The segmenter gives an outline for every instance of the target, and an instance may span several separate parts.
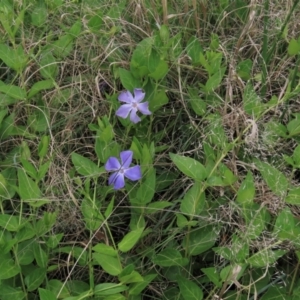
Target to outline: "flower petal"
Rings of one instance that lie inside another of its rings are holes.
[[[133,167],[132,167],[125,170],[124,173],[125,177],[133,181],[135,181],[141,179],[142,175],[140,166],[138,165]]]
[[[130,115],[130,120],[134,123],[136,124],[137,123],[141,121],[141,119],[137,116],[136,112],[137,114],[137,109],[132,109]]]
[[[124,104],[123,106],[122,104],[116,112],[116,115],[122,118],[127,118],[127,117],[132,109],[132,105],[130,104]]]
[[[124,175],[119,172],[114,172],[116,173],[111,174],[108,181],[109,185],[113,184],[114,185],[114,189],[117,190],[123,188],[125,185]]]
[[[122,168],[126,168],[127,169],[130,165],[131,164],[133,155],[133,151],[129,150],[125,151],[122,151],[120,154],[121,162],[122,164]]]
[[[122,102],[128,103],[132,103],[134,100],[132,94],[128,91],[124,91],[118,96],[118,100]]]
[[[140,102],[144,99],[145,95],[145,94],[142,89],[138,88],[134,89],[134,100],[138,103]]]
[[[105,170],[108,171],[116,171],[120,169],[121,167],[121,165],[116,157],[110,157],[107,161],[105,165]]]
[[[147,115],[151,115],[151,111],[149,111],[148,105],[150,104],[147,102],[143,102],[145,103],[140,103],[136,106],[138,106],[138,109],[142,114]]]

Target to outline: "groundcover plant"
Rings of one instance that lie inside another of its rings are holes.
[[[78,300],[83,299],[116,300],[163,299],[167,300],[252,299],[300,299],[299,263],[300,259],[300,136],[300,88],[299,73],[300,51],[299,24],[300,9],[298,0],[235,0],[190,1],[176,0],[73,0],[0,0],[0,299]]]

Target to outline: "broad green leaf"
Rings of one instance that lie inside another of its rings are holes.
[[[198,223],[198,221],[196,220],[189,220],[183,215],[179,213],[176,214],[177,222],[177,226],[180,228],[184,228],[182,227],[188,226],[192,227],[197,225]]]
[[[119,69],[119,73],[121,82],[124,88],[132,92],[135,88],[139,88],[141,87],[141,83],[135,78],[133,76],[130,71],[120,68]]]
[[[294,161],[296,166],[299,168],[300,166],[300,145],[298,145],[295,149],[293,153],[292,157]]]
[[[292,188],[289,192],[285,199],[285,202],[291,204],[296,205],[300,205],[300,188],[298,187],[294,188]]]
[[[285,195],[289,184],[287,178],[278,170],[274,167],[270,165],[267,163],[262,162],[258,160],[255,160],[255,163],[259,170],[263,178],[268,186],[272,191],[274,194],[281,197]]]
[[[270,215],[266,209],[265,207],[261,206],[256,203],[252,203],[251,205],[244,205],[242,208],[242,213],[246,222],[246,227],[247,231],[245,232],[245,236],[251,239],[255,239],[259,237],[262,232],[270,221]]]
[[[278,235],[279,239],[283,240],[287,240],[291,239],[291,234],[293,234],[295,223],[294,217],[289,207],[285,207],[278,215],[273,229],[273,234]]]
[[[57,213],[55,213],[45,212],[43,216],[39,219],[34,227],[37,236],[41,236],[50,231],[56,222],[57,217]]]
[[[165,91],[161,90],[158,90],[153,96],[150,100],[149,103],[149,110],[153,113],[169,102],[169,100],[168,96],[167,96]]]
[[[144,281],[142,282],[135,283],[131,285],[129,291],[128,290],[129,295],[140,295],[143,290],[156,278],[158,274],[156,273],[154,274],[149,274],[145,276],[144,277]]]
[[[50,143],[50,137],[46,135],[44,135],[43,137],[42,135],[38,148],[38,154],[40,159],[42,159],[46,156],[48,152],[48,148]]]
[[[150,214],[160,212],[164,210],[164,209],[173,205],[171,202],[165,201],[157,201],[149,204],[145,210],[146,215],[147,214]]]
[[[147,173],[146,179],[145,180],[140,186],[137,192],[136,197],[136,201],[138,205],[143,206],[144,206],[152,201],[153,198],[155,193],[156,179],[156,173],[154,168],[151,168]]]
[[[32,240],[27,240],[18,244],[18,247],[16,255],[18,259],[18,263],[21,265],[27,265],[31,264],[34,260],[34,255],[33,251],[34,245],[34,241]]]
[[[168,72],[169,68],[168,64],[165,61],[161,60],[160,60],[158,65],[156,69],[151,74],[150,72],[149,77],[151,77],[157,81],[164,78]]]
[[[72,162],[73,163],[75,167],[77,172],[81,175],[86,176],[95,176],[100,175],[101,172],[102,174],[102,170],[93,162],[89,159],[85,157],[74,152],[73,152],[71,156]]]
[[[33,96],[37,94],[41,91],[51,89],[55,86],[55,82],[51,79],[47,79],[49,80],[44,80],[36,82],[31,88],[28,94],[28,99],[32,98]]]
[[[171,248],[166,248],[156,255],[154,256],[152,260],[154,264],[155,264],[162,267],[179,266],[185,266],[188,262],[188,260],[183,258],[181,254],[178,250]]]
[[[25,100],[26,96],[26,92],[21,88],[17,86],[13,85],[9,85],[4,84],[6,85],[0,85],[0,92],[1,92],[8,96],[18,100]]]
[[[273,264],[274,263],[288,251],[284,250],[274,250],[274,251],[270,249],[264,249],[260,251],[251,256],[247,261],[252,267],[262,268]]]
[[[113,248],[114,247],[101,243],[99,243],[93,247],[93,250],[98,253],[103,254],[114,257],[117,257],[118,255],[118,251]]]
[[[246,86],[244,90],[243,97],[243,106],[246,113],[250,116],[259,117],[264,110],[264,104],[260,98],[255,91],[251,83],[249,81]]]
[[[192,36],[188,42],[187,47],[187,53],[190,58],[191,58],[192,62],[192,64],[196,65],[200,63],[200,53],[203,53],[203,48],[202,48],[198,38]]]
[[[116,294],[124,291],[128,289],[128,287],[124,285],[120,284],[112,283],[102,283],[97,285],[96,285],[94,289],[94,294],[97,296],[106,296]]]
[[[187,157],[176,154],[170,153],[170,157],[173,162],[181,172],[197,181],[201,181],[205,179],[207,175],[205,167],[199,162],[192,158]]]
[[[219,87],[222,81],[224,74],[226,70],[226,68],[220,68],[217,72],[210,77],[209,78],[206,83],[205,86],[207,92],[210,92],[214,90]]]
[[[54,53],[55,56],[61,59],[63,59],[67,57],[71,52],[73,49],[73,41],[74,37],[70,34],[67,34],[60,36],[59,39],[54,42],[53,42],[52,46],[54,49],[53,53]]]
[[[287,124],[287,128],[289,133],[289,137],[296,136],[294,135],[299,135],[300,133],[300,118],[298,117],[296,117],[296,118],[292,120]]]
[[[241,184],[237,193],[237,196],[236,201],[240,204],[252,204],[255,196],[255,188],[253,176],[251,172],[249,171],[247,174],[247,175]]]
[[[46,79],[55,79],[58,74],[59,71],[56,59],[54,57],[51,53],[52,52],[42,52],[41,54],[41,58],[39,62],[40,68],[39,73],[40,71],[41,76]]]
[[[55,294],[52,292],[48,290],[42,288],[38,288],[39,294],[39,296],[40,300],[55,300],[57,299]]]
[[[210,267],[206,268],[202,268],[201,270],[209,279],[215,286],[220,288],[222,285],[222,283],[220,279],[219,270],[218,271],[216,267]]]
[[[202,300],[203,298],[203,293],[198,284],[187,279],[183,277],[180,277],[178,280],[178,285],[180,290],[181,296],[182,296],[184,300]]]
[[[119,275],[122,271],[122,267],[120,262],[118,258],[103,254],[99,253],[93,253],[94,264],[99,264],[104,270],[104,271],[113,276]]]
[[[131,231],[124,236],[122,240],[118,245],[119,250],[122,252],[127,252],[131,250],[136,244],[142,235],[144,230],[143,226],[142,228],[138,228],[134,230]]]
[[[67,284],[66,282],[66,286],[70,292],[71,291],[72,291],[72,295],[79,295],[85,292],[90,290],[90,285],[87,283],[83,281],[79,280],[68,280]]]
[[[46,289],[52,291],[56,296],[59,292],[61,299],[64,299],[71,295],[70,294],[65,284],[64,285],[61,281],[54,279],[52,279],[47,282]]]
[[[198,89],[190,88],[188,89],[189,97],[191,99],[187,100],[190,102],[188,102],[191,106],[194,112],[199,116],[203,116],[206,112],[206,103],[200,98]]]
[[[48,255],[43,249],[41,244],[35,243],[33,249],[34,257],[36,261],[38,266],[42,268],[46,268],[48,264]]]
[[[0,214],[0,227],[2,227],[10,231],[17,231],[23,226],[22,223],[22,219],[21,219],[17,216],[6,214]]]
[[[249,80],[251,77],[251,73],[253,65],[252,61],[253,60],[247,59],[238,63],[237,68],[237,74],[244,80]]]
[[[29,177],[27,175],[24,171],[24,170],[19,168],[18,171],[18,184],[19,182],[18,192],[22,200],[29,202],[35,202],[41,199],[41,192],[37,184]]]
[[[45,24],[48,14],[46,6],[44,2],[42,1],[38,1],[35,5],[33,10],[30,15],[31,19],[31,24],[37,27],[40,27]]]
[[[292,56],[299,54],[300,50],[300,43],[296,40],[295,39],[291,39],[288,46],[288,53],[291,57]]]
[[[203,209],[205,205],[205,192],[201,189],[203,189],[203,184],[199,182],[195,182],[193,186],[188,190],[183,199],[181,202],[180,209],[183,214],[187,214],[190,218],[191,219],[197,215],[201,214],[200,213]]]
[[[96,15],[94,15],[88,19],[87,25],[89,29],[90,30],[94,33],[99,33],[100,28],[101,29],[103,22],[102,11],[100,10],[98,11],[97,11]]]
[[[280,286],[281,285],[275,286],[277,285],[273,285],[268,288],[268,289],[260,298],[260,300],[295,300],[299,299],[300,294],[296,295],[295,295],[294,290],[296,289],[293,289],[293,296],[296,296],[298,298],[291,298],[286,294],[285,289]]]
[[[14,49],[3,43],[0,43],[0,59],[10,68],[18,72],[20,72],[26,67],[28,59],[28,57],[25,53],[23,48],[21,44],[16,48]]]
[[[21,287],[17,287],[15,288],[8,284],[2,283],[0,285],[0,296],[1,300],[7,300],[20,299],[25,299],[26,295],[24,291],[23,291]],[[56,298],[54,299],[48,299],[51,300],[55,300]],[[40,299],[43,300],[48,300],[46,299]]]
[[[0,256],[0,271],[1,269],[0,276],[0,280],[8,279],[11,278],[20,273],[21,269],[19,265],[16,264],[9,253],[5,254],[2,253]]]
[[[63,247],[60,247],[54,252],[65,253],[75,258],[79,265],[84,266],[87,264],[88,260],[88,254],[86,250],[86,249],[80,247],[74,246],[67,246]]]
[[[186,235],[185,237],[182,244],[185,249],[187,249],[188,253],[188,254],[193,256],[198,255],[208,250],[213,247],[215,243],[219,236],[219,229],[211,225],[205,227],[199,228],[190,232],[188,238]]]
[[[49,128],[50,124],[50,115],[49,108],[45,106],[43,102],[39,100],[36,106],[34,111],[29,114],[27,121],[28,127],[30,127],[31,128],[33,132],[47,132]]]
[[[133,270],[130,274],[121,276],[123,275],[121,273],[119,277],[118,276],[119,281],[123,284],[135,283],[139,282],[143,282],[144,280],[144,279],[137,271]]]

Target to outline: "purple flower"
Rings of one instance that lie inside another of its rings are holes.
[[[119,101],[122,102],[126,103],[126,104],[121,105],[119,109],[116,111],[116,115],[122,118],[127,118],[130,112],[130,119],[133,123],[137,123],[142,120],[137,116],[137,111],[139,111],[143,114],[146,115],[150,115],[151,113],[148,108],[148,102],[145,102],[141,103],[145,96],[145,94],[142,90],[142,89],[138,88],[134,89],[134,97],[129,91],[125,91],[120,94],[118,98]]]
[[[140,166],[137,165],[132,167],[129,167],[132,161],[133,153],[133,152],[129,150],[127,151],[123,151],[120,153],[121,163],[121,165],[119,161],[116,157],[110,157],[106,163],[105,166],[106,171],[111,171],[115,172],[111,174],[108,181],[109,185],[113,184],[114,186],[115,191],[124,187],[125,183],[124,177],[125,177],[133,181],[139,180],[142,177],[141,172]]]

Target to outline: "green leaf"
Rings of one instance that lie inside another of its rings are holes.
[[[149,74],[149,77],[151,77],[157,81],[164,78],[168,72],[169,68],[168,64],[165,61],[161,60],[160,59],[159,63],[154,71]]]
[[[226,68],[224,67],[222,68],[221,68],[208,79],[205,85],[205,88],[207,92],[210,92],[216,89],[221,84],[224,74],[226,70]]]
[[[102,170],[93,162],[89,159],[78,154],[73,152],[71,155],[72,163],[73,163],[75,167],[77,172],[81,175],[86,176],[99,176],[102,172]]]
[[[275,251],[268,249],[264,249],[256,253],[247,260],[248,263],[253,267],[261,268],[264,267],[268,266],[276,262],[278,258],[282,257],[288,251],[284,250],[275,250]]]
[[[42,268],[46,268],[48,264],[48,256],[46,252],[45,252],[40,244],[36,243],[35,242],[33,249],[34,257],[36,261],[38,266]]]
[[[154,95],[149,101],[149,110],[153,113],[169,102],[169,100],[168,96],[167,96],[165,91],[162,90],[158,90]]]
[[[131,250],[135,245],[143,234],[144,228],[142,227],[143,228],[138,228],[134,230],[131,231],[124,236],[122,240],[118,245],[119,250],[122,252],[127,252]]]
[[[296,166],[299,168],[300,166],[300,145],[298,145],[295,149],[293,153],[292,157],[294,161]]]
[[[41,76],[46,79],[55,79],[58,74],[59,71],[58,66],[56,60],[52,54],[50,53],[52,52],[47,52],[43,53],[42,51],[41,56],[41,58],[39,62],[40,68],[39,73],[40,71]]]
[[[116,257],[118,256],[118,251],[113,248],[112,246],[108,246],[108,245],[101,243],[99,243],[93,247],[93,250],[98,253],[104,254],[109,256]]]
[[[194,112],[199,116],[203,116],[206,112],[206,103],[199,97],[199,93],[198,89],[190,88],[188,88],[189,98],[190,96],[189,102]]]
[[[256,93],[251,83],[249,82],[248,82],[244,90],[243,97],[243,106],[246,113],[250,116],[259,117],[264,110],[264,104],[261,99]]]
[[[274,167],[266,163],[262,162],[258,160],[255,160],[255,163],[259,170],[263,178],[268,186],[272,191],[275,195],[282,197],[285,195],[289,184],[287,178],[278,170]]]
[[[1,43],[0,44],[0,59],[10,68],[18,72],[20,72],[26,67],[28,59],[28,57],[25,53],[23,48],[20,44],[16,49],[10,48],[7,44]]]
[[[293,233],[295,225],[295,222],[294,217],[289,207],[285,207],[278,215],[273,229],[273,233],[278,236],[279,239],[284,240],[292,240],[291,236]]]
[[[0,84],[0,92],[1,92],[8,96],[18,100],[24,100],[26,97],[26,92],[21,88],[17,86],[13,85],[9,85],[3,84],[5,85]]]
[[[187,53],[188,55],[191,59],[193,64],[195,65],[200,64],[200,53],[203,53],[203,49],[197,37],[192,36],[188,42],[187,47]]]
[[[97,285],[96,285],[94,289],[94,294],[97,296],[104,296],[113,295],[124,291],[128,289],[128,287],[124,285],[120,284],[112,283],[102,283]]]
[[[61,281],[54,279],[52,279],[47,282],[47,287],[46,285],[47,290],[51,291],[52,292],[56,295],[59,293],[60,294],[60,298],[63,299],[64,299],[71,295],[70,294],[66,286]]]
[[[89,29],[90,30],[94,33],[99,33],[100,28],[101,29],[103,22],[102,11],[97,11],[97,14],[93,16],[88,19],[87,25]]]
[[[103,254],[99,253],[93,253],[94,264],[99,264],[104,270],[104,271],[113,276],[119,275],[122,271],[122,267],[120,262],[118,258]]]
[[[57,299],[54,293],[48,290],[42,288],[38,288],[39,294],[39,296],[40,300],[55,300]]]
[[[244,218],[246,222],[247,227],[246,225],[247,230],[245,234],[245,236],[251,239],[255,239],[259,237],[262,232],[265,228],[265,227],[270,221],[270,215],[266,209],[265,207],[261,206],[256,203],[254,203],[250,205],[244,205],[242,209],[242,213]]]
[[[203,298],[203,293],[199,286],[195,283],[183,277],[180,277],[178,280],[178,285],[180,290],[181,296],[182,296],[184,300],[202,300]]]
[[[268,289],[262,296],[260,299],[261,300],[286,300],[299,299],[300,294],[296,295],[295,295],[294,288],[293,291],[293,296],[296,296],[298,298],[291,298],[286,294],[285,289],[284,289],[280,286],[273,285],[268,288]]]
[[[255,196],[255,188],[253,176],[251,172],[249,171],[247,174],[247,175],[241,184],[237,193],[237,197],[236,201],[240,204],[252,204]]]
[[[199,215],[200,213],[203,209],[205,205],[205,192],[201,189],[203,189],[203,184],[199,182],[195,182],[193,186],[189,189],[185,195],[183,200],[181,202],[180,209],[183,214],[187,214],[190,218],[191,219],[195,216]]]
[[[46,269],[42,268],[36,268],[36,269],[30,272],[30,274],[25,277],[25,281],[24,279],[28,291],[33,291],[37,289],[44,281],[46,278]]]
[[[70,34],[67,34],[60,36],[59,39],[54,42],[53,41],[52,47],[53,45],[54,51],[53,52],[55,56],[61,59],[63,59],[67,57],[73,49],[73,36]]]
[[[145,210],[145,214],[151,214],[163,211],[166,207],[169,207],[173,205],[171,202],[165,201],[157,201],[149,204]]]
[[[124,88],[132,92],[136,88],[140,88],[141,86],[141,85],[140,81],[133,77],[133,75],[127,70],[120,68],[119,69],[119,73],[121,82]]]
[[[154,274],[149,274],[145,276],[144,277],[144,281],[142,282],[135,283],[131,285],[129,291],[128,290],[129,295],[140,295],[143,290],[156,278],[158,274],[156,273]]]
[[[18,181],[19,185],[18,192],[22,200],[29,202],[35,202],[41,199],[41,192],[38,186],[32,179],[28,177],[24,170],[19,168],[18,171]]]
[[[31,24],[37,27],[40,27],[45,24],[48,14],[47,9],[44,2],[42,1],[38,1],[34,6],[34,8],[30,15],[31,19]]]
[[[126,275],[122,275],[121,273],[118,279],[123,284],[135,283],[139,282],[143,282],[144,280],[142,276],[136,271],[133,270],[130,274]]]
[[[173,162],[181,172],[197,181],[201,181],[205,179],[207,176],[205,167],[199,162],[192,158],[181,156],[177,154],[169,153],[170,157]]]
[[[21,221],[19,217],[7,214],[0,214],[0,227],[2,227],[10,231],[17,231],[23,226]]]
[[[177,250],[172,248],[166,248],[156,255],[154,256],[152,260],[154,264],[155,264],[162,267],[179,266],[183,266],[187,265],[188,261],[187,259],[182,257],[181,253]]]
[[[249,80],[251,77],[251,73],[253,65],[252,61],[253,60],[247,59],[246,60],[239,62],[237,66],[237,74],[244,80]]]
[[[151,168],[148,172],[145,180],[140,186],[137,191],[136,198],[137,205],[144,206],[152,201],[153,198],[155,193],[156,179],[156,173],[154,168]]]
[[[292,56],[299,54],[300,50],[300,43],[296,40],[295,39],[291,39],[288,46],[288,53],[291,57]]]
[[[1,300],[7,300],[16,299],[20,300],[25,298],[26,296],[25,292],[23,291],[22,291],[21,287],[19,287],[15,288],[10,285],[4,283],[0,283],[0,296]],[[40,300],[44,300],[46,299],[42,299]],[[53,299],[48,299],[51,300]]]
[[[28,99],[32,98],[33,96],[37,94],[41,91],[51,89],[55,86],[55,82],[51,79],[47,79],[49,80],[44,80],[36,82],[31,88],[28,94]]]
[[[0,271],[1,269],[0,276],[0,280],[8,279],[13,277],[20,273],[21,269],[19,265],[16,264],[9,253],[5,254],[1,254],[0,257]]]
[[[38,148],[38,154],[40,159],[43,159],[46,155],[47,154],[50,141],[50,137],[45,135],[41,138]]]
[[[219,288],[222,287],[222,283],[220,279],[219,270],[218,271],[216,267],[211,267],[207,268],[202,268],[201,270],[209,279],[215,286]]]
[[[208,250],[213,247],[215,243],[219,236],[219,229],[211,225],[208,226],[196,229],[191,231],[188,237],[186,236],[184,239],[182,244],[185,249],[187,249],[188,253],[188,254],[193,256],[198,255]]]
[[[296,188],[292,188],[289,192],[285,199],[285,202],[291,204],[296,205],[300,205],[300,188],[298,187]]]
[[[296,118],[292,120],[287,124],[287,128],[289,133],[289,137],[290,137],[300,134],[300,120],[299,116],[298,119],[296,116]]]

